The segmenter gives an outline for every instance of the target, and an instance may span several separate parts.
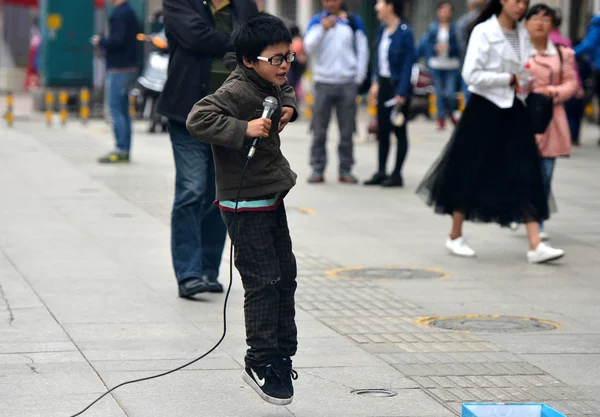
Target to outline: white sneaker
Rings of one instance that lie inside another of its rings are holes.
[[[446,248],[454,255],[462,257],[475,257],[476,255],[475,251],[469,247],[464,237],[460,237],[453,240],[451,238],[447,238],[446,243]]]
[[[509,225],[510,229],[513,231],[517,231],[519,229],[520,225],[518,222],[511,222]]]
[[[540,232],[539,234],[540,238],[542,241],[546,241],[550,240],[550,235],[546,232]]]
[[[530,263],[536,264],[543,263],[555,260],[562,258],[565,254],[564,250],[558,249],[553,248],[545,243],[541,242],[535,250],[527,252],[527,258]]]

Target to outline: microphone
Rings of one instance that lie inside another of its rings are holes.
[[[263,112],[260,118],[265,118],[270,119],[277,108],[278,107],[278,103],[277,99],[271,96],[267,96],[263,102]],[[248,159],[251,159],[254,155],[256,150],[256,146],[260,138],[254,138],[249,151],[248,155]]]

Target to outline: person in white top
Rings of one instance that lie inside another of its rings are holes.
[[[551,247],[540,240],[539,222],[549,218],[549,204],[544,191],[540,159],[532,126],[524,102],[529,88],[519,78],[533,50],[527,31],[520,23],[527,10],[528,0],[491,0],[476,21],[470,37],[462,73],[472,95],[447,147],[426,176],[417,191],[437,213],[453,215],[452,229],[445,246],[453,255],[475,257],[475,251],[469,247],[462,233],[464,221],[496,223],[506,227],[517,218],[526,223],[529,240],[527,258],[530,263],[543,263],[563,257],[565,251]],[[543,90],[539,93],[550,95],[550,91]]]

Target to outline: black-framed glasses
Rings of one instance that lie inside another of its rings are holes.
[[[278,54],[273,56],[269,58],[258,56],[257,59],[263,61],[268,62],[273,66],[278,66],[282,65],[284,61],[290,63],[294,62],[296,55],[294,52],[290,52],[286,55],[282,54]]]

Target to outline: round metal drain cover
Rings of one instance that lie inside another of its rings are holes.
[[[329,271],[329,275],[350,278],[361,278],[384,279],[398,279],[402,280],[421,279],[444,278],[448,275],[442,271],[434,269],[402,268],[343,268],[341,269]]]
[[[420,321],[420,323],[428,326],[446,330],[480,333],[518,333],[548,331],[558,329],[561,324],[546,320],[534,318],[506,316],[459,316],[455,317],[432,317]]]
[[[351,393],[355,395],[363,396],[376,397],[392,397],[397,395],[397,393],[393,391],[385,389],[356,389],[358,390],[353,390]]]

